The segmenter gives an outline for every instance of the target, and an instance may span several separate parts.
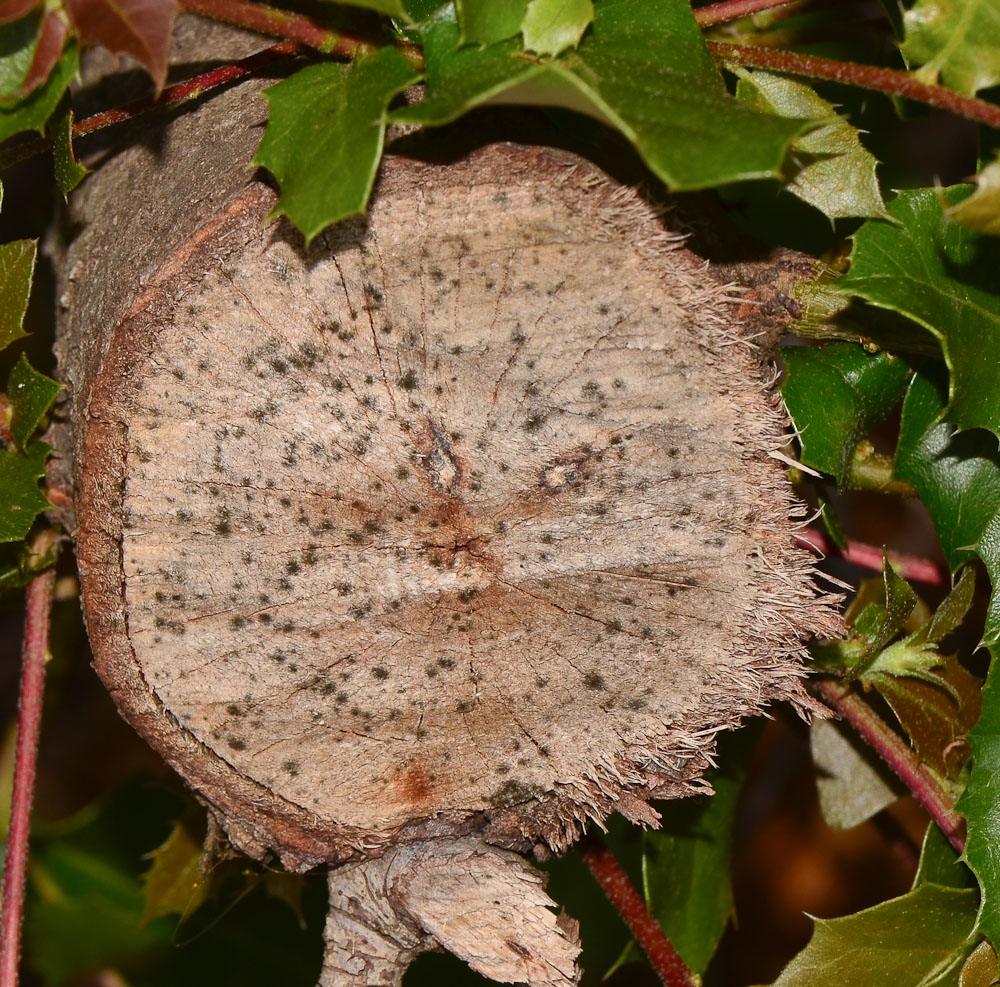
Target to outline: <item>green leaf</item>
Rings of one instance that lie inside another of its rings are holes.
[[[735,733],[720,736],[718,759],[721,767],[710,779],[715,790],[715,796],[673,802],[665,807],[662,830],[643,832],[643,878],[647,907],[689,968],[699,975],[704,972],[717,947],[733,909],[733,900],[729,870],[733,826],[742,783],[759,734],[759,723]]]
[[[798,346],[781,348],[787,372],[781,393],[798,433],[803,464],[833,475],[840,487],[847,481],[853,456],[859,441],[886,418],[903,396],[911,368],[907,361],[884,352],[871,354],[858,344],[837,342],[819,348]]]
[[[37,573],[55,564],[57,548],[54,544],[41,553],[36,553],[28,544],[22,543],[0,545],[0,593],[22,588],[27,585]]]
[[[937,987],[957,984],[957,974],[974,943],[970,938],[975,926],[978,895],[974,890],[945,887],[927,883],[902,896],[846,917],[830,920],[816,919],[812,938],[806,948],[793,959],[775,982],[774,987],[899,987],[904,984]]]
[[[31,289],[37,251],[37,240],[19,240],[0,245],[0,350],[27,334],[23,330],[23,324]]]
[[[927,883],[945,887],[964,888],[974,888],[976,884],[975,877],[961,861],[957,852],[937,825],[931,821],[926,829],[917,870],[913,884],[914,888]]]
[[[1000,83],[1000,2],[996,0],[919,0],[904,15],[905,40],[900,48],[909,65],[922,65],[917,75],[922,81],[933,83],[940,81],[945,85],[967,95],[973,95],[979,90]]]
[[[593,0],[529,0],[522,25],[525,48],[542,55],[557,55],[568,48],[576,47],[594,16]]]
[[[32,442],[23,453],[11,448],[0,450],[0,543],[24,540],[36,517],[51,506],[38,486],[38,480],[44,476],[46,462],[51,451],[48,445],[41,442]]]
[[[72,141],[72,133],[74,114],[68,100],[64,100],[60,107],[49,120],[45,130],[52,145],[55,180],[60,191],[65,198],[82,180],[91,170],[78,162],[75,156]]]
[[[875,173],[877,159],[861,145],[858,130],[836,115],[835,107],[818,96],[808,84],[769,72],[740,69],[736,96],[756,110],[791,118],[823,121],[819,126],[794,140],[791,146],[789,180],[785,187],[790,192],[821,211],[830,219],[849,217],[869,217],[888,218]]]
[[[147,922],[161,916],[178,913],[184,915],[194,912],[208,897],[210,886],[199,866],[204,844],[194,831],[192,818],[175,823],[168,838],[148,856],[152,863],[142,879],[144,902],[143,921]]]
[[[1000,235],[1000,157],[984,168],[975,176],[976,188],[974,193],[947,210],[947,215],[951,220],[979,233],[996,236]]]
[[[577,48],[545,62],[529,60],[514,39],[480,50],[460,49],[458,26],[445,20],[433,24],[426,37],[426,99],[395,111],[392,120],[430,125],[445,124],[483,103],[538,104],[581,111],[618,129],[632,142],[652,171],[672,189],[695,189],[743,179],[778,176],[790,141],[810,126],[809,121],[785,119],[752,111],[728,94],[685,0],[604,0],[595,7],[594,21]]]
[[[40,23],[40,11],[0,27],[0,102],[7,102],[16,99],[24,84],[34,58]]]
[[[835,283],[836,290],[902,314],[927,329],[938,338],[951,373],[948,420],[962,428],[986,427],[1000,436],[1000,375],[982,354],[1000,349],[1000,296],[996,289],[996,272],[1000,267],[1000,241],[982,236],[946,219],[942,203],[954,205],[969,194],[968,186],[948,189],[923,189],[901,192],[888,208],[897,224],[867,221],[854,236],[850,271]]]
[[[42,133],[47,121],[58,105],[69,84],[78,75],[79,61],[76,45],[70,45],[45,82],[31,93],[28,97],[9,106],[0,106],[0,142],[22,131],[32,130]]]
[[[389,16],[410,19],[403,0],[336,0],[352,6],[365,8]]]
[[[328,63],[310,66],[263,92],[270,104],[270,119],[253,163],[267,167],[277,178],[282,192],[272,215],[287,215],[310,242],[324,227],[365,210],[383,148],[386,110],[392,98],[419,78],[399,51],[389,46],[348,65]]]
[[[512,37],[520,32],[528,0],[456,0],[456,11],[459,28],[459,45],[469,44],[489,45]]]
[[[810,747],[816,771],[816,784],[820,808],[824,819],[829,825],[843,829],[853,828],[896,801],[904,794],[889,771],[880,764],[873,764],[853,732],[846,729],[838,722],[813,719],[810,729]]]
[[[57,382],[32,368],[26,356],[22,353],[21,357],[11,372],[8,379],[7,392],[11,410],[9,426],[15,442],[22,451],[25,447],[28,440],[45,415],[62,386]]]
[[[967,819],[967,835],[964,859],[978,880],[982,893],[978,927],[994,943],[1000,942],[1000,800],[997,796],[997,780],[1000,776],[1000,663],[995,647],[991,652],[992,660],[982,698],[982,713],[978,722],[966,739],[972,751],[972,766],[967,787],[955,809]]]

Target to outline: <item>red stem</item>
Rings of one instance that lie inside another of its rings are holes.
[[[591,842],[582,851],[583,858],[606,895],[626,924],[666,987],[694,987],[695,981],[691,972],[667,938],[657,920],[648,913],[643,900],[612,852],[598,842]]]
[[[764,10],[788,5],[796,0],[721,0],[719,2],[696,9],[694,13],[697,24],[701,27],[709,27],[721,23],[734,20]]]
[[[22,918],[25,890],[31,813],[38,752],[44,688],[45,664],[48,656],[50,613],[55,575],[54,570],[50,569],[34,576],[27,589],[22,673],[20,688],[18,725],[11,811],[3,889],[3,906],[0,918],[0,987],[17,987]]]
[[[348,57],[354,57],[373,47],[369,44],[349,35],[339,34],[306,16],[245,0],[180,0],[181,10],[270,35],[297,42],[325,53]]]
[[[898,95],[944,109],[979,123],[1000,128],[1000,106],[960,94],[942,86],[922,83],[905,72],[754,46],[708,41],[709,50],[719,61],[770,69],[785,73],[829,80],[889,94]]]
[[[957,852],[962,854],[965,843],[965,821],[954,812],[953,802],[942,790],[936,779],[918,762],[912,750],[859,695],[832,680],[819,678],[811,680],[810,687],[832,708],[842,715],[901,780],[941,829]]]
[[[824,555],[835,555],[861,567],[877,571],[882,570],[883,548],[849,540],[845,551],[832,541],[826,533],[815,528],[809,528],[796,539],[800,546],[817,550]],[[948,570],[943,566],[926,559],[889,550],[886,554],[889,560],[905,579],[917,581],[933,585],[947,585],[951,582]]]

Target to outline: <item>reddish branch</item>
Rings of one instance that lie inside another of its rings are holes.
[[[11,810],[3,888],[3,908],[0,917],[0,987],[17,987],[30,824],[41,722],[45,668],[48,655],[50,615],[55,573],[50,569],[34,576],[27,590],[22,674],[20,686],[18,725]],[[45,552],[49,545],[37,544],[36,551]]]
[[[813,679],[809,687],[853,726],[857,732],[877,753],[906,786],[941,829],[957,852],[963,853],[965,841],[965,822],[954,810],[954,803],[942,789],[936,778],[918,761],[914,752],[862,698],[847,687],[827,679]]]
[[[694,11],[696,21],[700,27],[709,27],[721,23],[734,20],[755,13],[777,7],[786,6],[796,0],[721,0],[719,2],[699,8]]]
[[[905,72],[754,46],[740,45],[708,40],[709,51],[721,62],[769,69],[780,72],[833,81],[862,88],[900,96],[941,108],[979,123],[1000,128],[1000,106],[960,94],[943,86],[922,83]]]
[[[619,913],[666,987],[694,987],[695,981],[691,972],[667,938],[657,920],[649,914],[642,899],[626,873],[610,850],[595,841],[585,846],[582,852],[583,858],[611,903]]]
[[[824,555],[835,555],[861,567],[878,571],[882,570],[883,548],[849,540],[846,549],[841,549],[823,532],[814,528],[810,528],[796,538],[800,546],[817,550]],[[929,560],[903,553],[888,551],[886,556],[903,578],[933,585],[946,585],[951,581],[946,567]]]

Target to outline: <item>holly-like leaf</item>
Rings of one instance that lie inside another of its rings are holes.
[[[567,49],[577,45],[595,16],[592,0],[529,0],[522,25],[525,49],[543,55],[557,55]]]
[[[25,335],[23,324],[31,289],[37,250],[37,240],[17,240],[0,246],[0,350]]]
[[[23,453],[14,448],[0,449],[0,543],[24,540],[36,517],[51,506],[39,488],[38,482],[44,475],[46,462],[51,451],[46,444],[37,441],[30,444]]]
[[[836,108],[818,96],[808,84],[769,72],[740,69],[736,96],[760,112],[772,112],[784,117],[823,121],[819,126],[793,140],[788,164],[789,178],[785,189],[821,211],[830,219],[850,217],[869,217],[888,218],[875,173],[877,160],[861,143],[858,130],[836,115]]]
[[[732,831],[742,782],[759,733],[759,724],[720,738],[718,757],[721,767],[710,779],[715,790],[715,796],[671,802],[665,809],[662,830],[643,833],[643,878],[647,907],[689,968],[698,975],[704,972],[717,947],[733,909],[733,900],[729,871]]]
[[[917,74],[924,82],[934,83],[940,81],[948,87],[969,95],[1000,82],[1000,2],[996,0],[918,0],[904,15],[905,40],[900,48],[908,64],[921,66]]]
[[[165,85],[170,37],[174,18],[179,8],[178,0],[64,0],[78,35],[85,44],[102,46],[114,54],[128,54],[144,66],[152,77],[158,90]]]
[[[830,474],[843,486],[848,479],[852,458],[859,441],[886,418],[903,396],[911,369],[907,360],[882,352],[871,354],[858,344],[839,342],[820,347],[783,347],[782,354],[787,373],[781,393],[798,433],[802,462]]]
[[[446,19],[435,22],[426,33],[426,99],[394,112],[392,120],[430,125],[445,124],[482,103],[533,103],[578,110],[617,128],[631,141],[652,171],[672,189],[697,189],[742,179],[778,176],[790,141],[811,126],[810,122],[756,113],[729,95],[685,0],[604,0],[595,7],[594,21],[578,46],[546,62],[528,59],[514,39],[479,50],[460,48],[458,26]]]
[[[1000,157],[984,168],[975,176],[976,188],[975,192],[947,210],[947,215],[951,220],[979,233],[1000,236]]]
[[[57,382],[37,371],[31,365],[23,353],[8,377],[7,393],[11,414],[9,424],[10,430],[15,442],[20,449],[24,450],[29,439],[45,415],[62,386]]]
[[[456,0],[456,11],[459,28],[459,43],[463,45],[468,44],[489,45],[512,37],[520,32],[528,0]]]
[[[64,197],[77,186],[91,170],[77,161],[72,144],[72,133],[74,114],[68,100],[65,100],[60,108],[50,119],[46,128],[46,132],[52,145],[54,172],[57,185]]]
[[[938,338],[951,374],[948,420],[963,428],[985,427],[1000,435],[1000,376],[991,360],[983,359],[983,353],[1000,350],[1000,296],[996,289],[996,272],[1000,267],[1000,242],[949,221],[943,207],[957,204],[969,194],[969,186],[946,189],[923,189],[901,192],[888,208],[896,223],[867,221],[854,236],[850,271],[833,285],[836,290],[899,313],[918,323]]]
[[[829,920],[816,919],[813,935],[807,947],[793,959],[774,983],[774,987],[897,987],[904,984],[925,987],[943,987],[956,984],[957,975],[975,941],[970,938],[975,927],[978,896],[974,890],[945,887],[924,883],[907,894],[846,917]]]
[[[899,799],[904,792],[889,771],[879,764],[874,764],[860,747],[856,736],[840,724],[827,720],[814,719],[810,728],[810,745],[813,761],[816,767],[816,784],[820,808],[824,819],[829,825],[843,829],[851,828],[863,822]]]
[[[926,884],[963,889],[976,887],[975,877],[966,865],[960,860],[959,855],[942,831],[935,823],[931,822],[926,829],[923,841],[917,871],[913,883],[913,888]]]
[[[365,210],[383,148],[386,110],[393,97],[420,78],[396,48],[385,48],[348,65],[327,63],[307,67],[264,93],[270,103],[270,120],[253,162],[269,169],[278,180],[282,192],[272,215],[287,215],[310,242],[326,226]]]
[[[44,82],[27,97],[9,106],[0,106],[0,142],[27,129],[43,133],[46,122],[55,110],[68,86],[78,73],[79,61],[76,47],[72,44],[66,50]]]
[[[41,18],[37,16],[29,16],[0,26],[0,102],[7,103],[18,98],[23,87],[34,58]]]
[[[142,878],[144,905],[143,920],[148,921],[168,914],[191,914],[207,899],[209,884],[199,866],[203,846],[188,819],[175,823],[168,838],[148,856],[152,863]]]

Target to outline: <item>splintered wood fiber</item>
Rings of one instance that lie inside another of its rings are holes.
[[[295,866],[377,850],[394,839],[477,829],[501,843],[567,845],[586,821],[618,810],[647,824],[656,818],[646,799],[692,791],[718,732],[774,698],[800,698],[802,638],[834,627],[828,606],[813,590],[808,559],[793,546],[794,505],[779,463],[769,458],[784,429],[757,355],[741,336],[729,298],[644,201],[562,155],[498,146],[446,166],[388,160],[368,220],[344,223],[319,237],[306,254],[295,234],[260,221],[273,201],[258,186],[161,274],[154,300],[137,303],[113,341],[104,372],[121,375],[116,387],[95,388],[90,456],[118,457],[121,485],[91,483],[80,505],[83,531],[120,524],[119,549],[102,548],[102,576],[86,585],[89,611],[118,621],[114,646],[95,645],[99,666],[128,714],[217,807],[236,842],[251,850],[273,846]],[[309,849],[287,834],[309,830]]]

